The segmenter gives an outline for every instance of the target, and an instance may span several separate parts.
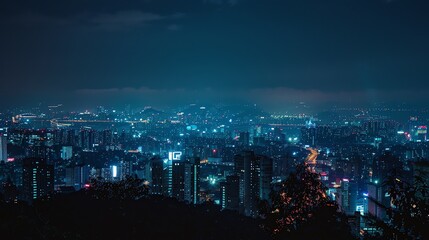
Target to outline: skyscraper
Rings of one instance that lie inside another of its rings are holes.
[[[183,161],[174,161],[172,164],[172,188],[171,186],[172,192],[172,196],[180,201],[184,201],[185,195],[185,162]]]
[[[354,214],[356,210],[356,206],[358,191],[356,182],[352,181],[348,179],[342,179],[341,183],[341,187],[337,190],[337,201],[340,209],[345,213],[349,215],[354,215]]]
[[[304,145],[308,145],[313,146],[315,145],[316,137],[316,131],[315,127],[305,127],[301,128],[301,141]]]
[[[185,192],[184,200],[189,203],[196,204],[200,203],[200,158],[198,157],[194,157],[189,159],[188,159],[186,163],[185,164],[185,183],[184,188]]]
[[[127,160],[122,160],[124,161],[121,161],[119,165],[120,165],[120,177],[121,179],[125,179],[130,176],[131,176],[132,168],[132,162]]]
[[[79,134],[79,146],[85,150],[92,150],[95,142],[95,131],[89,128],[86,128],[86,127],[82,129]]]
[[[65,180],[66,186],[71,186],[75,188],[75,190],[79,190],[84,187],[84,186],[89,180],[90,170],[89,166],[85,165],[80,165],[82,166],[74,166],[66,168],[66,173]]]
[[[7,161],[8,156],[7,151],[7,135],[5,134],[0,133],[0,161]]]
[[[23,160],[23,187],[22,196],[23,200],[30,202],[35,199],[48,196],[53,193],[54,187],[54,167],[47,164],[45,159],[41,158],[28,158]]]
[[[250,139],[249,132],[240,132],[240,136],[239,140],[240,144],[244,146],[248,146],[250,142]]]
[[[378,182],[368,183],[367,187],[368,189],[368,212],[373,216],[379,219],[384,219],[386,216],[386,209],[390,204],[390,198],[387,194],[386,196],[387,191],[387,187],[382,185],[377,181]]]
[[[154,157],[150,160],[150,168],[151,186],[151,190],[152,194],[158,194],[163,195],[166,190],[166,186],[165,184],[166,182],[165,178],[166,178],[164,167],[165,169],[167,163],[162,159],[158,156]]]
[[[172,164],[172,196],[181,201],[185,201],[189,203],[195,204],[199,203],[200,190],[199,171],[199,164],[200,158],[188,158],[190,159],[173,161]]]
[[[61,159],[66,160],[68,160],[72,158],[73,156],[73,147],[71,146],[63,146],[61,150]]]
[[[222,209],[237,211],[239,210],[239,177],[236,175],[226,176],[226,181],[221,183],[220,188],[221,186],[221,203]]]
[[[270,158],[260,155],[255,155],[253,151],[244,151],[241,155],[236,155],[234,160],[235,164],[235,172],[239,179],[239,212],[244,214],[247,216],[258,216],[257,206],[259,200],[268,200],[271,189],[272,170],[273,162]]]
[[[105,146],[109,146],[113,144],[113,132],[111,130],[107,129],[107,130],[102,131],[101,136],[101,145]]]

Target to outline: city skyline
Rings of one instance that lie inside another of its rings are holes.
[[[429,211],[429,3],[425,0],[262,0],[89,0],[57,1],[12,0],[2,3],[0,11],[0,228],[4,239],[258,239],[339,239],[343,240],[428,239]]]

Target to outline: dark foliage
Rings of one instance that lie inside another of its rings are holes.
[[[106,200],[137,200],[147,196],[149,192],[149,187],[145,182],[145,180],[134,177],[129,176],[124,179],[119,181],[112,182],[99,179],[92,179],[90,186],[86,192],[95,199]]]
[[[388,221],[382,221],[373,217],[369,217],[369,221],[371,221],[373,226],[381,229],[382,235],[378,236],[379,239],[429,239],[429,232],[427,228],[429,225],[429,195],[428,188],[422,176],[416,176],[413,184],[403,181],[399,177],[392,174],[383,184],[388,187],[388,192],[391,198],[391,203],[393,207],[387,207],[377,202],[378,206],[385,208],[388,217]],[[373,198],[372,201],[376,201]]]
[[[347,224],[345,216],[339,212],[336,203],[330,200],[326,195],[326,188],[319,179],[319,175],[309,170],[307,166],[302,164],[297,166],[296,171],[289,176],[283,183],[279,191],[272,193],[272,210],[266,216],[266,221],[265,228],[272,232],[275,238],[300,239],[326,239],[335,236],[339,239],[352,239],[349,226]]]
[[[259,228],[259,224],[256,220],[243,217],[231,212],[221,212],[211,204],[198,206],[187,205],[179,202],[174,199],[147,195],[142,190],[141,182],[134,179],[129,179],[113,184],[102,182],[93,183],[90,190],[86,190],[67,195],[57,196],[53,199],[37,201],[31,206],[24,204],[12,204],[0,203],[0,229],[3,239],[99,239],[107,240],[116,239],[265,239],[270,237]],[[126,184],[130,189],[123,190]],[[124,194],[121,197],[115,194]]]

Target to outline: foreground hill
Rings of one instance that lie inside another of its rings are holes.
[[[25,204],[15,204],[11,205],[1,204],[0,211],[0,230],[4,239],[101,239],[105,240],[112,239],[166,239],[170,238],[183,239],[268,239],[268,235],[260,229],[256,220],[246,218],[230,212],[220,212],[217,207],[210,205],[193,206],[184,204],[168,198],[150,197],[138,200],[101,200],[95,199],[82,192],[58,197],[52,200],[35,202],[32,207]]]

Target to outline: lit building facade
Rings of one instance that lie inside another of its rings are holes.
[[[30,202],[36,199],[43,197],[49,197],[53,193],[54,189],[54,169],[53,165],[47,164],[45,159],[41,158],[28,158],[23,160],[23,184],[22,188],[23,192],[23,200]]]

